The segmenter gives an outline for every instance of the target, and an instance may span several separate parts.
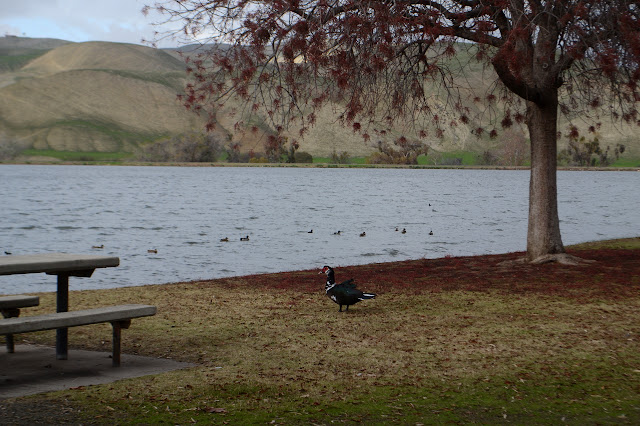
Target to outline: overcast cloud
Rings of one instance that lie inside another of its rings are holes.
[[[156,29],[152,24],[160,19],[156,16],[144,16],[141,11],[145,4],[152,4],[155,0],[48,0],[0,0],[0,36],[12,35],[36,38],[56,38],[75,42],[94,41],[127,42],[139,44],[144,40],[153,40]],[[160,47],[176,46],[178,42],[164,41]]]

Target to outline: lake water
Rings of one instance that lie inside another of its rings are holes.
[[[413,259],[523,251],[526,247],[529,171],[395,169],[259,168],[69,166],[0,165],[2,219],[0,223],[0,250],[16,254],[61,252],[120,256],[121,267],[96,270],[92,278],[71,278],[71,289],[110,288],[312,268]],[[559,211],[564,244],[639,235],[640,213],[640,172],[565,172],[558,172]],[[0,294],[55,290],[55,276],[40,275],[0,276]]]

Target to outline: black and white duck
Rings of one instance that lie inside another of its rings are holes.
[[[322,270],[318,273],[324,273],[327,277],[325,287],[325,291],[328,297],[340,306],[339,312],[342,312],[342,306],[346,304],[346,311],[348,311],[348,307],[363,300],[374,298],[376,295],[372,293],[365,293],[357,289],[353,278],[338,284],[335,283],[335,277],[334,270],[329,266],[324,266]]]

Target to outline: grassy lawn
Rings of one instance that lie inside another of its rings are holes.
[[[640,167],[640,159],[636,158],[628,158],[624,157],[626,158],[621,158],[616,160],[612,165],[614,167]]]
[[[132,153],[122,152],[86,152],[68,151],[46,150],[27,149],[20,154],[27,156],[46,157],[51,157],[63,161],[75,161],[102,162],[121,161],[131,157]]]
[[[511,262],[522,253],[409,261],[335,268],[338,282],[354,276],[359,288],[379,294],[376,299],[364,301],[343,314],[323,293],[323,277],[316,270],[260,275],[175,284],[72,292],[69,303],[74,309],[121,303],[147,303],[159,306],[157,316],[135,320],[123,334],[123,352],[195,362],[196,368],[19,399],[30,404],[50,403],[73,407],[81,423],[151,424],[329,424],[333,423],[408,424],[478,423],[483,424],[640,424],[640,238],[571,246],[570,253],[596,261],[575,267],[552,264],[532,266]],[[74,348],[110,350],[110,327],[104,324],[70,329],[70,346]],[[20,335],[19,340],[54,345],[55,332]],[[53,293],[41,294],[41,306],[28,312],[51,311],[55,304]]]

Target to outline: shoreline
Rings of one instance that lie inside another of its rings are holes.
[[[69,291],[73,293],[123,291],[155,287],[174,286],[218,282],[222,283],[248,280],[252,279],[259,281],[278,276],[285,277],[297,276],[309,274],[316,275],[317,268],[301,269],[244,274],[210,278],[202,278],[190,280],[173,281],[162,283],[150,283],[139,285],[133,285],[117,287],[86,289],[75,289]],[[403,267],[409,268],[416,265],[425,263],[433,263],[453,261],[455,263],[470,261],[476,261],[485,262],[501,258],[505,261],[510,262],[525,255],[527,251],[512,251],[514,252],[453,256],[445,256],[434,258],[422,258],[377,262],[359,264],[339,265],[340,270],[369,270],[378,269],[382,270]],[[584,250],[592,250],[607,249],[620,250],[635,249],[640,247],[640,233],[638,236],[590,241],[565,246],[566,252],[572,254],[576,254]],[[56,290],[50,291],[26,292],[41,295],[54,295]],[[0,294],[5,296],[13,293]],[[522,265],[529,265],[525,261]]]
[[[475,166],[463,165],[417,165],[375,164],[345,164],[323,163],[237,163],[215,162],[204,162],[200,163],[192,162],[114,162],[58,161],[10,161],[8,162],[0,162],[0,166],[5,165],[30,165],[39,166],[43,165],[62,166],[103,166],[166,167],[218,167],[223,168],[227,167],[284,168],[347,168],[370,169],[412,169],[455,170],[530,170],[531,166],[499,166],[479,165]],[[626,172],[640,172],[640,167],[635,166],[627,167],[595,167],[563,166],[557,167],[556,171],[603,171]]]

